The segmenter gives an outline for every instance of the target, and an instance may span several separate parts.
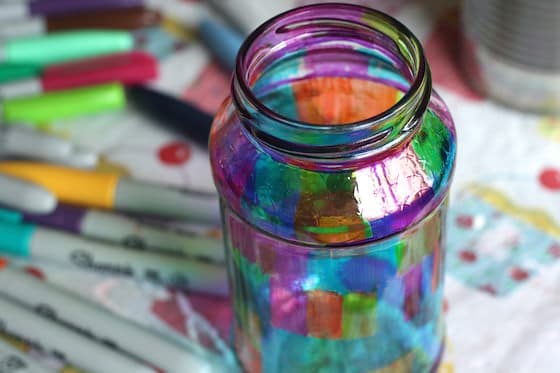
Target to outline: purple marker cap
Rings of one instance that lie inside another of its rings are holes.
[[[85,209],[69,205],[59,203],[56,209],[52,213],[46,214],[33,214],[23,213],[24,220],[31,223],[74,233],[81,233],[81,223],[86,212]]]
[[[32,0],[29,4],[29,10],[32,15],[41,15],[45,16],[50,15],[56,15],[60,14],[85,12],[93,10],[130,7],[143,5],[143,0]]]

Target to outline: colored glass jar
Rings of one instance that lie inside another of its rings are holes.
[[[442,313],[444,248],[443,243],[446,202],[454,164],[456,144],[452,120],[444,103],[431,89],[430,72],[419,42],[404,25],[386,15],[364,7],[339,4],[323,4],[298,8],[271,19],[250,35],[240,50],[232,83],[231,98],[226,99],[213,124],[210,142],[211,161],[215,183],[220,194],[234,317],[233,343],[240,362],[247,372],[427,372],[436,369],[444,347],[444,322]]]

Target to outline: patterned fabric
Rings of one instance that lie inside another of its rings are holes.
[[[470,89],[461,71],[459,47],[459,20],[456,1],[365,0],[360,2],[389,11],[410,27],[423,42],[431,67],[436,88],[450,108],[458,131],[458,160],[450,204],[445,291],[447,342],[440,373],[491,373],[558,372],[560,354],[554,353],[560,345],[560,201],[560,120],[517,112],[481,98]],[[192,143],[176,137],[129,109],[125,112],[52,125],[50,130],[62,133],[104,155],[102,166],[143,179],[180,185],[205,190],[213,190],[207,154]],[[42,262],[24,263],[54,282],[93,299],[114,312],[175,336],[180,334],[227,355],[225,340],[230,340],[231,310],[228,301],[197,294],[175,293],[153,286],[61,269]],[[209,62],[193,80],[184,82],[183,96],[211,113],[229,90],[229,76]],[[353,299],[347,295],[340,298],[315,292],[304,301],[325,305],[342,314],[342,330],[338,324],[329,329],[333,335],[354,333],[356,329],[373,331],[380,326],[359,318],[357,309],[380,307],[374,298]],[[401,360],[375,372],[405,372],[409,357],[403,356]],[[182,69],[192,69],[189,59],[171,65],[167,76],[182,76]],[[186,48],[195,48],[197,52],[185,55],[200,62],[210,60],[194,42]],[[259,364],[254,351],[246,350],[239,358]],[[290,320],[295,329],[308,315]],[[333,320],[328,317],[315,322],[331,324]]]

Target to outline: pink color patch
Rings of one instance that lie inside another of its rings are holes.
[[[560,170],[553,168],[547,168],[542,171],[539,176],[539,180],[542,186],[547,189],[554,191],[560,191]]]
[[[156,315],[162,320],[174,329],[182,334],[187,334],[186,325],[186,316],[181,312],[180,308],[177,303],[176,296],[173,294],[170,298],[163,300],[159,300],[153,303],[151,308],[152,312]]]
[[[222,339],[228,340],[230,332],[229,328],[232,321],[232,313],[229,299],[194,293],[190,293],[186,296],[194,311],[201,315],[208,321],[211,326],[217,330]],[[188,317],[181,309],[178,303],[177,296],[174,292],[168,299],[156,301],[152,305],[151,309],[154,314],[178,332],[183,334],[187,334],[186,325]]]
[[[555,243],[551,245],[548,250],[550,254],[551,255],[556,258],[560,258],[560,244],[556,243]]]
[[[474,100],[480,100],[483,98],[471,88],[468,83],[460,61],[461,51],[461,35],[458,9],[454,9],[442,15],[431,34],[424,43],[424,47],[431,69],[434,83],[443,87],[467,99]]]
[[[481,287],[480,286],[480,290],[484,291],[492,295],[496,295],[496,290],[492,285],[488,284],[489,285],[485,285]]]
[[[230,75],[221,70],[217,64],[213,62],[207,66],[197,80],[184,93],[183,98],[191,102],[201,109],[211,114],[215,114],[223,100],[230,94]]]
[[[303,335],[307,335],[307,301],[305,293],[300,289],[292,289],[296,286],[295,281],[290,284],[288,280],[284,283],[273,276],[270,282],[271,316],[271,322],[273,326],[299,334]]]
[[[170,165],[182,165],[190,159],[191,155],[191,150],[188,144],[183,142],[178,141],[174,141],[166,144],[158,149],[158,157],[163,164]]]
[[[470,229],[473,227],[474,223],[474,219],[472,216],[468,215],[462,215],[457,217],[455,222],[457,226],[462,227],[460,228]]]
[[[474,262],[477,260],[477,256],[475,252],[468,250],[463,250],[459,254],[462,261],[470,263]]]
[[[517,267],[513,267],[515,268],[512,268],[510,274],[513,279],[517,281],[523,281],[527,279],[529,277],[529,273],[525,270],[521,268]]]
[[[230,302],[230,300],[226,298],[210,296],[205,294],[191,293],[188,296],[190,303],[194,310],[202,315],[219,333],[220,337],[226,341],[229,340],[230,332],[230,326],[232,322],[232,312]]]

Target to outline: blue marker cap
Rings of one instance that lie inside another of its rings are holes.
[[[243,42],[244,38],[234,30],[221,22],[209,18],[202,21],[199,26],[198,32],[205,45],[210,49],[212,53],[224,67],[230,71],[234,70],[236,63],[237,54]]]
[[[4,254],[27,257],[30,256],[30,244],[33,233],[35,229],[35,225],[25,224],[19,224],[0,219],[0,253]]]

